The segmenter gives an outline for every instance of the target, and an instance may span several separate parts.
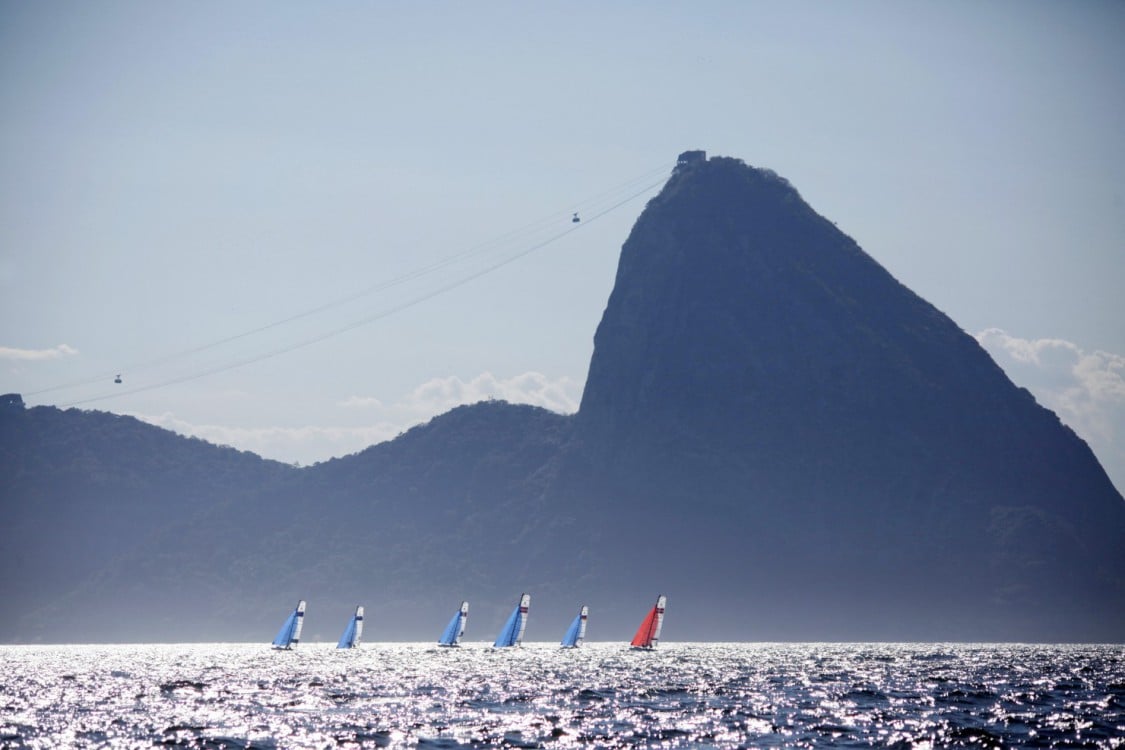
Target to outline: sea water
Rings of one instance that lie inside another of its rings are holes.
[[[417,746],[570,747],[1125,747],[1125,646],[1115,645],[662,644],[655,652],[633,651],[621,643],[595,643],[570,651],[546,643],[496,651],[481,642],[447,650],[428,644],[369,644],[347,652],[326,644],[302,644],[292,651],[274,651],[264,644],[0,646],[0,748],[64,748],[105,747],[280,748]]]

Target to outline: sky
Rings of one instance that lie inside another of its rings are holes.
[[[1005,370],[1088,441],[1119,489],[1125,488],[1125,10],[1122,2],[648,2],[420,2],[0,2],[0,392],[21,392],[27,402],[128,413],[169,429],[304,465],[361,450],[462,403],[497,397],[575,412],[623,241],[683,149],[703,149],[777,171],[889,271],[975,336]]]

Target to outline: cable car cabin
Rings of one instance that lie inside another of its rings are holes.
[[[123,382],[120,374],[119,374],[114,378],[114,383],[119,384]]]
[[[578,223],[582,220],[579,217],[577,212],[575,212],[572,217],[571,221],[573,222],[571,223]]]

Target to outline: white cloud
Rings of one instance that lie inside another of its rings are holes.
[[[79,351],[65,344],[60,344],[53,348],[36,350],[5,347],[0,347],[0,359],[23,361],[38,361],[56,359],[61,357],[77,355]]]
[[[382,403],[378,398],[372,397],[364,397],[353,395],[347,399],[337,402],[337,406],[352,409],[378,409],[383,407]]]
[[[1013,336],[998,328],[991,328],[977,334],[977,339],[1015,383],[1028,388],[1042,404],[1051,409],[1087,441],[1118,488],[1125,488],[1125,356],[1099,351],[1087,352],[1072,342],[1059,339],[1025,339]]]
[[[475,403],[483,400],[498,399],[513,403],[528,404],[542,407],[552,411],[569,414],[577,411],[581,395],[581,384],[566,376],[553,381],[541,373],[529,372],[506,379],[500,379],[486,372],[468,381],[464,381],[455,376],[433,379],[417,387],[401,405],[416,412],[436,415],[459,405]]]
[[[132,414],[139,419],[181,434],[198,437],[213,443],[231,446],[277,460],[307,464],[357,452],[375,444],[389,440],[409,429],[457,406],[492,399],[539,406],[561,413],[576,412],[581,394],[581,384],[567,376],[553,380],[540,373],[528,372],[504,380],[486,372],[466,382],[454,376],[430,380],[414,389],[402,399],[389,405],[374,397],[355,396],[336,402],[337,406],[357,412],[365,410],[378,416],[373,422],[365,425],[341,426],[312,425],[297,427],[244,427],[210,424],[197,424],[170,413],[156,414]]]
[[[298,427],[245,427],[211,424],[197,424],[168,413],[154,415],[136,414],[131,415],[148,423],[182,434],[200,438],[209,442],[252,452],[264,457],[291,463],[308,464],[361,451],[367,447],[394,438],[401,430],[400,426],[387,422],[355,427],[309,425]]]

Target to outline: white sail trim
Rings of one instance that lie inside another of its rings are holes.
[[[297,606],[296,613],[297,617],[294,629],[293,634],[290,640],[290,645],[297,645],[299,642],[303,626],[303,622],[306,605],[305,600],[300,600]]]
[[[519,622],[518,629],[515,640],[515,646],[521,646],[527,621],[530,603],[530,594],[525,593],[521,597],[519,608]]]
[[[469,608],[469,604],[467,601],[463,601],[460,610],[460,614],[459,627],[456,636],[453,641],[455,645],[460,643],[460,641],[465,631]]]
[[[656,605],[656,617],[651,640],[651,646],[655,648],[660,638],[666,603],[666,596],[659,595]]]

